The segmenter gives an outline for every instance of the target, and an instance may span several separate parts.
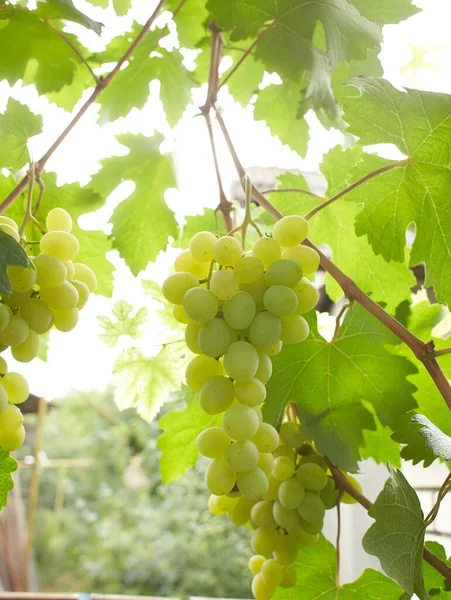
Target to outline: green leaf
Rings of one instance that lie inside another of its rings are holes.
[[[411,0],[398,0],[394,2],[391,0],[379,0],[375,2],[372,0],[352,0],[353,5],[368,19],[376,22],[381,25],[398,23],[421,11],[421,9],[413,5]]]
[[[180,45],[187,48],[196,48],[199,42],[206,34],[206,30],[205,26],[208,22],[208,12],[205,5],[207,0],[191,0],[185,3],[175,17],[175,21]],[[181,0],[169,0],[166,4],[167,9],[173,11],[179,6]]]
[[[429,596],[424,587],[422,567],[422,556],[426,526],[418,497],[401,472],[390,468],[390,476],[378,497],[368,513],[375,521],[363,538],[363,546],[366,552],[378,557],[385,572],[399,583],[408,595],[415,594],[422,600],[427,600]]]
[[[133,180],[136,186],[134,192],[116,208],[111,218],[113,244],[119,251],[134,275],[145,269],[149,261],[154,260],[160,252],[166,248],[169,236],[177,237],[177,224],[173,213],[168,207],[164,199],[164,193],[168,188],[176,186],[174,171],[170,159],[160,153],[158,149],[163,139],[160,134],[148,139],[142,135],[122,134],[116,139],[130,150],[126,156],[110,158],[102,161],[103,169],[94,176],[90,185],[106,198],[122,181]]]
[[[107,8],[109,5],[109,0],[88,0],[89,2],[95,6],[98,6],[102,8]]]
[[[152,78],[160,80],[160,96],[166,115],[167,121],[171,127],[175,126],[182,116],[184,111],[191,99],[191,89],[193,86],[193,81],[189,73],[182,63],[182,55],[177,51],[170,52],[164,51],[159,51],[163,54],[161,58],[157,57],[150,59],[151,63],[149,66],[151,70]]]
[[[7,106],[3,115],[0,115],[0,167],[4,167],[18,170],[24,166],[30,159],[27,144],[29,138],[40,133],[42,128],[42,117],[32,113],[28,107],[9,97]]]
[[[84,90],[94,86],[94,79],[84,63],[80,63],[75,70],[71,83],[63,86],[59,91],[45,93],[49,101],[64,109],[70,113],[82,96]]]
[[[115,11],[118,16],[122,16],[126,15],[131,8],[131,0],[113,0],[113,4]]]
[[[245,106],[249,103],[253,95],[259,92],[258,87],[263,78],[264,72],[264,68],[262,64],[254,59],[252,54],[245,59],[227,82],[226,84],[230,92],[233,96],[235,100]],[[224,50],[223,56],[227,56],[233,59],[233,63],[230,68],[222,74],[224,79],[231,70],[243,56],[244,49],[242,50],[235,49],[231,50]]]
[[[146,306],[137,310],[134,316],[132,316],[133,308],[126,300],[120,300],[114,304],[113,311],[114,321],[107,317],[103,316],[97,317],[104,332],[99,334],[99,338],[107,344],[111,349],[116,346],[121,335],[127,335],[135,339],[140,337],[144,334],[140,329],[141,325],[147,322],[148,312]]]
[[[15,239],[3,231],[0,225],[0,295],[10,295],[12,291],[11,285],[7,273],[7,268],[9,265],[14,266],[26,267],[30,264],[28,258],[22,247],[17,243]]]
[[[8,493],[14,488],[14,483],[11,474],[13,472],[17,469],[17,463],[14,458],[10,457],[9,453],[0,448],[0,513],[7,503]]]
[[[371,405],[364,402],[364,406],[372,413],[376,428],[375,430],[363,430],[364,444],[361,450],[361,455],[362,459],[371,459],[380,464],[385,464],[389,463],[393,466],[400,468],[401,466],[400,445],[392,439],[392,430],[388,427],[383,427],[380,422]]]
[[[385,346],[396,342],[391,333],[374,317],[358,305],[354,305],[347,313],[335,341],[328,343],[318,334],[315,315],[308,315],[311,331],[310,337],[302,344],[286,346],[283,352],[273,358],[273,374],[267,385],[267,397],[263,410],[266,419],[273,423],[277,422],[286,404],[294,400],[297,404],[304,431],[309,439],[314,440],[319,453],[327,456],[346,471],[356,471],[360,454],[358,448],[364,444],[363,429],[375,430],[374,418],[361,401],[371,404],[382,425],[394,429],[400,413],[414,408],[416,404],[413,397],[414,387],[406,378],[417,371],[407,359],[392,355]]]
[[[90,18],[74,6],[72,0],[38,0],[37,8],[35,12],[40,18],[51,20],[60,20],[74,22],[94,31],[95,33],[100,34],[103,26],[103,24]]]
[[[168,484],[184,474],[196,464],[199,454],[196,444],[197,437],[205,428],[221,425],[221,415],[209,415],[201,409],[198,399],[198,394],[183,386],[179,397],[187,403],[184,409],[167,413],[158,421],[158,427],[164,431],[158,438],[157,445],[162,452],[160,459],[160,467],[163,483]]]
[[[438,590],[445,585],[445,578],[438,571],[425,561],[423,561],[423,571],[424,583],[426,590],[430,592]],[[425,543],[425,547],[431,551],[431,552],[445,563],[447,562],[447,558],[445,550],[442,545],[436,542],[429,541]],[[434,598],[436,595],[434,592]]]
[[[141,282],[144,292],[150,296],[159,305],[157,309],[159,320],[165,325],[169,327],[173,330],[181,327],[181,324],[175,321],[172,310],[172,305],[163,297],[161,286],[154,281],[142,279]]]
[[[418,434],[426,438],[426,447],[430,449],[434,454],[434,455],[447,461],[451,460],[451,438],[445,434],[426,417],[420,414],[417,414],[412,417],[412,422],[423,426],[418,430]]]
[[[179,237],[179,243],[181,247],[187,247],[191,238],[199,231],[209,231],[217,235],[222,235],[226,233],[224,222],[221,214],[207,207],[202,215],[188,216]]]

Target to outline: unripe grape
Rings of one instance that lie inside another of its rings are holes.
[[[222,356],[232,342],[233,341],[234,333],[224,320],[219,318],[214,318],[201,326],[198,335],[198,342],[201,353],[211,357],[217,357]]]
[[[265,581],[260,573],[255,576],[252,581],[252,592],[256,600],[270,600],[274,594],[276,590],[276,586],[272,584],[269,584]]]
[[[222,376],[212,376],[203,385],[200,391],[199,402],[202,409],[208,414],[214,415],[223,412],[232,404],[234,397],[234,386],[230,379]]]
[[[321,491],[325,486],[327,482],[327,476],[323,469],[314,463],[306,463],[299,466],[296,473],[296,476],[306,489],[315,492]]]
[[[258,418],[254,410],[249,406],[242,404],[234,404],[228,408],[223,418],[223,429],[230,438],[236,441],[242,441],[249,440],[256,432],[259,426]]]
[[[278,341],[282,332],[282,323],[280,319],[267,311],[257,314],[252,323],[249,330],[249,339],[254,346],[259,346],[270,345]]]
[[[277,525],[273,515],[273,502],[264,500],[260,500],[252,507],[251,514],[251,519],[254,524],[258,527],[276,527]]]
[[[239,282],[249,284],[255,282],[263,276],[264,270],[263,262],[258,258],[251,256],[244,256],[234,265],[234,273]]]
[[[282,218],[274,224],[273,233],[274,239],[276,239],[281,246],[291,247],[296,246],[302,242],[308,236],[308,222],[304,217],[296,215],[291,215]]]
[[[224,514],[226,513],[218,508],[216,501],[216,498],[219,498],[213,494],[212,493],[209,497],[207,505],[209,510],[212,515],[216,516],[220,516]]]
[[[206,262],[199,262],[193,258],[192,254],[188,249],[179,254],[176,258],[174,262],[174,268],[176,272],[190,272],[199,280],[207,278],[209,271],[210,265]]]
[[[293,314],[286,317],[282,318],[282,330],[280,338],[284,344],[295,344],[300,343],[306,340],[310,332],[309,326],[306,320],[298,314]]]
[[[211,461],[206,470],[205,477],[206,484],[211,494],[220,495],[226,494],[231,491],[235,484],[236,476],[234,472],[230,469],[222,458],[218,458]]]
[[[262,382],[254,378],[247,381],[235,381],[235,395],[238,401],[244,404],[248,404],[250,406],[257,406],[263,403],[266,397],[266,389]]]
[[[199,281],[190,273],[184,272],[180,272],[171,275],[163,282],[162,289],[163,296],[170,302],[173,304],[182,304],[186,292],[192,288],[199,286]]]
[[[223,375],[222,365],[218,361],[213,358],[200,355],[191,360],[186,369],[185,376],[187,385],[194,391],[200,392],[201,389],[204,384],[211,377]]]
[[[278,490],[281,484],[281,481],[277,479],[272,475],[270,474],[268,477],[268,483],[269,485],[268,490],[264,496],[263,497],[264,500],[267,500],[274,501],[278,499]]]
[[[265,308],[272,314],[278,317],[285,317],[295,312],[298,304],[298,299],[295,292],[289,287],[281,285],[274,285],[266,291],[263,299]]]
[[[289,529],[289,533],[291,534],[298,544],[308,547],[313,546],[317,543],[319,538],[318,534],[310,534],[303,529],[301,525],[297,525]]]
[[[7,225],[15,229],[18,233],[19,229],[19,228],[16,222],[12,219],[1,214],[0,219],[0,227],[4,227],[2,226]]]
[[[299,517],[297,510],[289,509],[285,508],[277,499],[273,506],[273,512],[274,518],[277,524],[282,528],[286,529],[297,524]],[[280,493],[280,487],[279,490]]]
[[[5,329],[0,334],[0,344],[7,346],[15,346],[23,343],[29,335],[29,325],[23,318],[17,315],[11,315],[8,323]]]
[[[294,287],[294,293],[296,294],[298,302],[296,310],[296,314],[303,314],[313,309],[316,305],[319,300],[319,292],[315,286],[311,282],[304,278]]]
[[[79,294],[75,287],[67,281],[64,281],[61,285],[50,288],[40,287],[40,298],[53,309],[60,310],[66,310],[77,307],[79,299]]]
[[[274,464],[274,458],[272,453],[270,453],[260,452],[259,457],[259,462],[258,460],[257,466],[261,468],[268,476],[272,473],[272,471]]]
[[[272,238],[268,237],[262,237],[255,243],[252,251],[253,255],[261,260],[266,267],[270,265],[281,258],[281,250],[280,246],[278,242]]]
[[[255,373],[254,377],[259,380],[265,385],[272,375],[272,364],[271,360],[268,355],[261,351],[258,351],[258,357],[259,359],[257,371]]]
[[[280,456],[275,459],[274,463],[273,474],[276,478],[282,481],[290,479],[294,475],[295,468],[293,460],[285,456]]]
[[[298,507],[298,511],[301,517],[310,523],[313,523],[324,520],[325,510],[324,504],[319,496],[312,492],[306,490],[305,494],[304,499],[300,506]]]
[[[320,456],[316,454],[312,453],[304,456],[300,459],[299,464],[313,463],[317,465],[323,469],[326,473],[328,471],[328,467],[323,458],[323,457]]]
[[[308,275],[314,272],[319,268],[320,262],[319,254],[314,249],[301,245],[284,249],[282,253],[282,258],[295,260],[301,264],[304,275]]]
[[[28,324],[30,328],[39,334],[44,334],[52,326],[53,320],[53,313],[45,302],[36,298],[31,298],[19,309],[19,314]]]
[[[263,308],[264,306],[263,300],[265,292],[267,291],[268,287],[265,282],[264,276],[261,276],[256,282],[248,284],[240,283],[240,290],[247,293],[252,297],[257,308]]]
[[[54,325],[57,330],[64,332],[68,332],[73,330],[77,324],[79,319],[79,312],[78,308],[68,308],[70,309],[59,310],[53,309],[54,321]]]
[[[91,268],[86,265],[82,263],[74,263],[74,269],[73,278],[78,281],[85,283],[88,287],[91,293],[95,292],[97,287],[97,279],[95,274]]]
[[[283,573],[283,577],[279,585],[284,588],[291,588],[295,586],[297,577],[296,572],[293,568],[288,565],[285,565],[284,568]]]
[[[46,218],[46,227],[48,231],[58,231],[71,232],[73,223],[70,215],[67,211],[62,208],[55,208],[50,210]]]
[[[263,421],[263,417],[261,408],[259,406],[255,406],[251,408],[256,412],[259,422],[259,425],[261,425]]]
[[[238,502],[238,498],[232,498],[226,495],[213,495],[213,499],[214,503],[218,510],[223,514],[231,512],[236,506]]]
[[[257,352],[253,346],[247,342],[242,341],[238,341],[229,346],[224,356],[224,368],[231,378],[240,381],[245,381],[253,378],[257,371],[259,364],[259,357]]]
[[[279,539],[279,543],[274,553],[274,558],[281,564],[285,566],[289,565],[295,561],[297,556],[298,550],[298,544],[294,536],[290,535],[280,535]]]
[[[186,324],[190,323],[190,320],[184,309],[182,305],[173,305],[172,312],[173,315],[176,321],[180,322],[178,323]]]
[[[11,432],[6,432],[0,431],[0,447],[4,449],[5,451],[10,452],[16,451],[18,449],[22,446],[25,438],[25,430],[22,424],[15,431]]]
[[[201,353],[198,342],[198,335],[202,324],[195,321],[189,321],[186,328],[185,333],[185,341],[187,346],[193,353],[197,354]]]
[[[279,435],[277,431],[273,426],[268,423],[261,423],[257,431],[252,440],[256,445],[260,452],[272,452],[278,447],[279,443]]]
[[[77,302],[76,308],[80,310],[85,306],[87,301],[89,297],[90,291],[87,285],[81,281],[75,280],[71,280],[70,283],[74,286],[78,293],[79,297],[78,304]]]
[[[227,464],[233,471],[238,472],[248,471],[256,467],[259,457],[259,452],[255,445],[250,440],[233,442],[227,450],[225,456],[225,460]]]
[[[224,302],[223,309],[224,318],[229,326],[237,330],[242,330],[248,328],[251,324],[255,316],[256,310],[256,305],[251,295],[243,291],[238,291],[232,298]]]
[[[279,585],[283,579],[284,573],[283,567],[279,562],[274,559],[267,559],[261,568],[261,574],[266,583],[274,585]]]
[[[37,274],[36,284],[48,288],[59,286],[66,280],[68,273],[65,263],[55,256],[51,254],[40,254],[33,259]]]
[[[290,288],[294,287],[301,281],[303,273],[302,272],[302,268],[297,261],[286,259],[280,259],[269,266],[265,274],[265,281],[268,287],[279,285],[286,286]]]
[[[219,304],[218,299],[214,296],[210,290],[200,287],[194,287],[186,292],[182,300],[183,307],[189,318],[200,323],[204,323],[214,318],[219,310]]]
[[[237,484],[240,491],[245,497],[256,500],[262,498],[267,492],[269,487],[268,478],[264,472],[259,467],[255,467],[248,471],[237,473]]]
[[[214,272],[210,281],[210,290],[219,300],[228,300],[234,297],[239,288],[239,282],[231,271],[225,270],[224,269]]]
[[[222,428],[216,427],[210,427],[201,432],[198,436],[196,442],[197,448],[200,454],[209,458],[223,458],[227,450],[231,444],[231,441]]]
[[[205,231],[201,231],[194,235],[189,244],[189,249],[194,259],[200,263],[209,262],[213,259],[213,247],[216,241],[216,237],[211,232]]]
[[[75,266],[72,260],[63,261],[67,271],[67,279],[69,280],[73,280],[75,276]],[[96,289],[92,290],[89,285],[88,287],[90,291],[94,291]],[[90,269],[84,265],[80,265],[84,267],[85,267],[91,271],[91,269]],[[92,271],[92,275],[95,277],[94,273]],[[47,286],[50,287],[52,286]]]
[[[260,351],[268,355],[269,356],[274,356],[280,353],[281,349],[282,351],[283,344],[281,340],[277,340],[275,343],[269,346],[261,347],[258,348],[258,351]]]
[[[40,241],[40,249],[41,253],[51,254],[64,261],[73,259],[79,250],[79,243],[76,237],[70,233],[63,231],[50,231],[43,236]]]
[[[3,375],[7,373],[8,371],[8,367],[6,362],[4,358],[0,356],[0,375]],[[1,378],[0,380],[0,385],[1,383]]]
[[[273,452],[274,458],[276,458],[282,456],[288,457],[293,462],[295,457],[292,449],[286,446],[281,445]]]
[[[15,228],[10,225],[6,223],[0,223],[0,229],[6,234],[14,238],[17,243],[20,243],[20,237],[18,232]]]
[[[297,448],[301,446],[306,440],[299,424],[291,421],[286,422],[282,423],[279,433],[280,437],[284,444],[290,448]]]
[[[334,480],[330,477],[327,477],[327,481],[325,487],[320,491],[320,496],[325,506],[326,510],[329,510],[335,507],[338,499],[339,491],[340,490],[336,489]]]
[[[29,387],[27,381],[21,374],[13,372],[7,372],[2,379],[1,377],[0,383],[7,393],[9,402],[16,404],[20,404],[27,400],[29,393]]]
[[[241,245],[237,239],[230,236],[224,236],[224,237],[217,239],[213,247],[213,256],[217,263],[224,266],[234,266],[240,259],[243,253]]]
[[[237,526],[243,526],[249,521],[250,517],[250,513],[255,501],[244,497],[239,497],[237,506],[232,510],[229,516],[232,522]]]
[[[254,574],[258,574],[260,571],[263,564],[266,560],[265,556],[259,555],[253,555],[249,560],[248,566],[250,571]]]
[[[13,308],[19,308],[25,304],[30,298],[31,290],[24,292],[18,292],[13,290],[9,296],[3,296],[3,302],[7,305]]]
[[[290,509],[296,509],[302,502],[304,498],[305,492],[304,486],[302,484],[299,480],[295,478],[291,478],[282,482],[279,488],[278,495],[278,500],[285,508]]]
[[[316,535],[320,533],[322,531],[324,523],[323,519],[317,521],[311,522],[306,521],[306,520],[301,517],[299,517],[299,524],[302,528],[306,532],[311,535]]]
[[[26,292],[32,289],[32,288],[36,282],[37,276],[37,272],[35,268],[27,267],[7,266],[7,274],[10,280],[12,289],[17,292]]]
[[[0,385],[0,414],[4,412],[8,405],[8,396],[6,391],[3,386]]]
[[[251,544],[252,549],[255,553],[263,555],[269,555],[276,549],[279,539],[276,529],[272,527],[258,527],[255,531],[252,537]]]
[[[0,414],[0,433],[11,433],[15,431],[22,425],[23,421],[23,416],[20,410],[13,404],[8,404],[4,411]]]
[[[38,355],[40,347],[40,340],[39,336],[36,332],[29,328],[28,336],[21,344],[13,346],[11,350],[13,356],[15,360],[26,363],[32,361]]]
[[[11,314],[7,307],[3,304],[0,304],[0,334],[6,328],[9,322],[10,316]]]

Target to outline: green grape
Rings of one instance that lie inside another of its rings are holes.
[[[269,485],[267,475],[259,467],[255,467],[248,471],[237,473],[237,484],[240,491],[244,497],[256,500],[262,498],[268,490]]]
[[[226,495],[213,495],[213,501],[218,511],[223,514],[231,512],[236,506],[238,502],[238,498],[232,498]]]
[[[36,283],[40,286],[51,288],[61,285],[66,279],[68,272],[65,263],[55,256],[51,254],[40,254],[33,259],[36,268],[37,276]]]
[[[259,422],[259,424],[260,426],[263,421],[263,417],[261,408],[259,406],[255,406],[251,408],[254,410],[257,415]]]
[[[328,476],[326,484],[319,494],[325,506],[326,510],[329,510],[335,507],[338,499],[339,491],[340,490],[336,489],[334,479]]]
[[[264,384],[269,380],[272,374],[272,363],[270,357],[262,351],[258,351],[259,362],[257,370],[254,376]]]
[[[282,318],[282,328],[281,339],[284,344],[297,344],[306,340],[310,332],[309,325],[305,319],[299,315],[295,314]]]
[[[312,463],[306,463],[299,466],[297,470],[296,475],[299,480],[304,486],[308,490],[315,492],[321,491],[325,486],[327,482],[327,478],[326,474],[322,468],[316,464]]]
[[[315,286],[309,281],[305,278],[301,278],[303,279],[295,286],[294,291],[296,295],[298,300],[298,304],[296,310],[296,314],[303,314],[311,310],[315,307],[318,302],[319,298],[319,292]]]
[[[186,250],[179,254],[176,258],[174,262],[174,268],[176,272],[187,272],[192,273],[199,281],[208,277],[210,265],[205,262],[199,262],[195,260],[189,250]]]
[[[243,251],[241,245],[237,239],[230,236],[224,236],[224,237],[217,239],[213,247],[213,256],[215,260],[219,265],[228,266],[234,266],[243,255]]]
[[[294,536],[290,535],[283,535],[283,534],[279,536],[279,543],[274,553],[274,558],[280,563],[285,566],[289,565],[295,561],[297,556],[298,550],[298,544]]]
[[[262,277],[264,273],[264,266],[261,260],[252,256],[244,256],[234,265],[234,273],[239,282],[247,284],[254,283]]]
[[[219,310],[219,304],[218,299],[214,296],[210,290],[200,287],[194,287],[186,292],[183,298],[183,307],[189,318],[200,323],[204,323],[214,318]]]
[[[210,290],[215,296],[221,300],[228,300],[234,297],[239,288],[239,283],[234,274],[230,271],[224,269],[214,272],[210,281]]]
[[[264,274],[255,282],[247,284],[248,283],[240,283],[240,290],[249,294],[253,298],[255,305],[259,308],[263,308],[264,306],[263,300],[265,292],[267,291],[268,287],[265,282]]]
[[[318,534],[310,534],[304,530],[300,524],[299,524],[294,527],[289,528],[289,533],[291,534],[298,544],[309,547],[315,545],[318,541],[319,537]]]
[[[258,574],[260,571],[263,564],[266,560],[265,556],[259,555],[254,555],[249,559],[248,566],[250,571],[254,574]]]
[[[288,457],[289,459],[293,461],[294,459],[294,454],[292,449],[288,447],[281,445],[273,452],[274,458],[276,458],[282,456]]]
[[[20,448],[23,444],[25,437],[25,430],[22,424],[15,431],[11,432],[4,432],[0,431],[0,447],[8,452],[12,452]]]
[[[302,272],[302,268],[297,261],[286,259],[280,259],[269,266],[265,274],[265,282],[268,287],[279,285],[286,286],[291,288],[297,285],[301,281],[303,273]]]
[[[25,292],[20,292],[14,291],[8,296],[3,296],[3,300],[5,304],[13,308],[19,308],[25,304],[30,298],[31,290]]]
[[[261,468],[267,475],[270,475],[272,472],[274,464],[274,458],[272,453],[259,452],[259,460],[257,464],[257,466]]]
[[[36,332],[30,329],[28,335],[25,341],[21,344],[14,346],[11,351],[13,356],[15,360],[26,363],[34,359],[38,355],[40,347],[40,340],[39,336]]]
[[[0,304],[0,334],[6,328],[9,322],[10,316],[10,312],[7,307],[3,304]]]
[[[8,405],[8,395],[6,391],[3,386],[0,385],[0,414],[4,412],[4,411]]]
[[[257,314],[252,323],[249,330],[249,339],[253,345],[261,347],[265,345],[270,345],[278,341],[281,335],[282,329],[282,323],[280,319],[267,311]]]
[[[322,529],[324,524],[323,519],[311,523],[300,517],[299,518],[299,523],[303,530],[310,534],[311,535],[315,535],[321,532]]]
[[[324,520],[325,510],[324,503],[318,495],[310,491],[306,491],[303,502],[301,504],[298,508],[298,512],[302,518],[310,523],[313,523]]]
[[[275,343],[268,346],[263,347],[259,347],[258,350],[268,355],[269,356],[274,356],[280,353],[281,349],[282,351],[283,344],[281,340],[277,340]]]
[[[224,367],[229,376],[234,379],[240,381],[245,381],[253,378],[259,366],[259,357],[257,352],[253,346],[247,342],[239,341],[231,344],[228,348],[224,356]]]
[[[285,508],[277,499],[273,506],[273,515],[276,522],[281,528],[287,529],[297,524],[299,517],[297,510],[289,509]],[[279,490],[280,493],[280,487]]]
[[[238,291],[232,298],[225,301],[223,307],[224,319],[229,326],[237,330],[243,330],[249,327],[255,317],[256,307],[255,303],[251,295],[243,291]]]
[[[297,297],[294,291],[289,287],[280,285],[274,285],[266,291],[263,299],[265,308],[271,313],[277,317],[282,317],[290,315],[296,310],[298,303]]]
[[[278,490],[281,484],[281,481],[277,479],[272,475],[268,475],[268,483],[269,485],[268,490],[264,496],[263,497],[264,500],[267,500],[274,501],[278,499]]]
[[[282,565],[274,559],[267,559],[261,568],[261,574],[266,583],[271,584],[276,586],[280,584],[283,578],[284,572]]]
[[[2,227],[5,225],[7,225],[11,227],[17,231],[18,233],[19,228],[16,222],[12,219],[8,217],[2,215],[1,217],[0,215],[0,226]]]
[[[53,316],[52,312],[45,302],[36,298],[31,298],[19,309],[19,314],[28,324],[30,328],[40,334],[45,333],[52,326],[53,320]]]
[[[167,277],[163,283],[162,290],[163,295],[170,303],[179,305],[182,304],[185,294],[191,289],[199,286],[199,282],[195,276],[190,273],[184,272],[178,272]]]
[[[286,422],[282,423],[279,433],[281,439],[284,444],[290,448],[297,448],[301,446],[306,440],[299,424],[291,421]]]
[[[91,293],[95,292],[97,287],[97,279],[95,274],[91,268],[86,265],[82,263],[74,263],[74,271],[73,278],[86,284],[88,287]]]
[[[79,250],[79,243],[76,237],[70,233],[63,231],[52,231],[45,234],[40,241],[40,249],[41,253],[51,254],[64,261],[73,259]]]
[[[64,332],[68,332],[73,330],[77,324],[79,319],[79,312],[78,308],[68,308],[70,309],[59,310],[53,309],[54,321],[54,325],[57,330]]]
[[[223,369],[221,363],[213,358],[200,355],[191,360],[186,369],[185,376],[187,385],[194,391],[200,392],[203,385],[212,377],[223,375]]]
[[[262,382],[254,378],[247,381],[235,381],[235,396],[239,402],[251,406],[257,406],[263,403],[266,397],[266,389]]]
[[[3,357],[0,356],[0,375],[3,375],[7,373],[8,371],[8,367],[6,361]],[[1,383],[1,378],[0,380],[0,385]]]
[[[19,292],[26,292],[32,289],[32,288],[36,282],[37,277],[37,273],[35,268],[23,267],[11,266],[7,266],[7,274],[10,280],[11,284],[12,290]]]
[[[233,337],[233,333],[231,329],[223,319],[219,318],[214,318],[201,326],[198,335],[198,342],[201,353],[211,357],[217,357],[222,356],[232,342]]]
[[[7,326],[0,334],[0,344],[7,346],[15,346],[23,343],[28,336],[29,330],[29,325],[23,318],[17,315],[11,315]]]
[[[319,268],[320,262],[319,254],[313,249],[302,245],[286,248],[282,253],[282,258],[295,260],[301,264],[304,276],[315,272]]]
[[[328,471],[328,467],[323,458],[315,453],[312,453],[301,457],[299,464],[313,463],[318,465],[319,466],[326,472]]]
[[[308,235],[308,222],[304,217],[296,215],[292,215],[281,218],[274,226],[273,233],[274,239],[282,246],[291,247],[296,246],[302,242]]]
[[[290,479],[294,475],[295,468],[293,460],[285,456],[279,456],[275,458],[273,472],[274,477],[282,481]]]
[[[189,321],[186,328],[185,333],[185,341],[187,346],[193,353],[197,354],[201,353],[198,342],[198,335],[202,324],[195,321]]]
[[[269,453],[267,452],[272,452],[278,447],[279,443],[279,435],[277,431],[273,426],[268,423],[261,422],[257,431],[252,440],[256,445],[260,452]]]
[[[272,584],[269,584],[265,581],[260,573],[253,578],[251,587],[253,596],[257,600],[270,600],[274,594],[276,590],[276,586]]]
[[[263,237],[255,242],[252,252],[253,256],[260,259],[266,267],[267,267],[276,261],[280,259],[281,255],[281,250],[280,246],[278,242],[272,238],[268,237]]]
[[[77,289],[72,284],[66,281],[57,287],[48,288],[42,287],[40,289],[40,299],[44,301],[50,308],[58,310],[65,310],[77,307],[79,296]]]
[[[18,232],[17,229],[6,223],[0,223],[0,229],[6,234],[12,237],[16,240],[17,243],[20,243],[20,237]]]
[[[26,401],[29,395],[29,387],[27,381],[21,374],[13,372],[7,372],[0,381],[1,384],[7,393],[9,402],[16,404],[20,404]]]
[[[67,271],[67,279],[70,280],[74,279],[75,275],[75,266],[72,260],[63,261]],[[92,275],[95,277],[94,273],[92,271]],[[89,286],[87,287],[91,290],[89,291],[94,291],[89,288]],[[47,287],[53,287],[49,285],[48,285]],[[50,256],[52,255],[47,255]]]
[[[251,546],[253,551],[258,554],[265,555],[270,555],[274,551],[277,546],[279,536],[276,529],[272,527],[258,527],[254,532],[251,541]]]
[[[208,490],[213,494],[218,495],[224,495],[231,491],[235,484],[236,480],[236,475],[227,465],[223,458],[218,458],[211,461],[206,470],[205,479]]]
[[[227,409],[224,416],[222,425],[225,432],[232,440],[239,441],[249,440],[256,432],[259,426],[258,417],[254,410],[249,406],[242,404],[234,404]]]
[[[300,481],[295,478],[291,478],[282,482],[279,488],[278,495],[278,500],[285,508],[290,509],[295,509],[302,503],[305,493],[304,487]]]
[[[189,244],[189,249],[194,260],[202,263],[209,262],[213,259],[213,247],[216,241],[216,237],[211,232],[205,231],[201,231],[194,235]]]
[[[50,210],[46,218],[46,227],[48,231],[61,231],[71,233],[73,223],[70,215],[67,211],[62,208],[55,208]]]
[[[259,453],[255,445],[251,441],[247,440],[245,441],[238,441],[233,443],[227,450],[225,456],[225,460],[228,466],[235,472],[241,472],[250,470],[257,466],[259,457]]]
[[[220,516],[224,514],[225,514],[225,512],[220,510],[218,506],[217,505],[216,498],[219,498],[219,496],[214,496],[216,495],[212,494],[209,496],[208,503],[208,508],[211,514],[215,516]]]
[[[251,514],[251,519],[255,526],[260,527],[276,527],[277,525],[273,515],[273,502],[265,500],[260,500],[252,507]]]
[[[279,585],[284,588],[291,588],[295,586],[297,577],[296,572],[293,568],[286,564],[283,568],[283,577]]]
[[[76,308],[80,310],[85,306],[87,301],[89,297],[90,292],[88,286],[84,283],[80,281],[76,280],[71,280],[70,283],[74,286],[77,291],[79,295],[79,299]]]
[[[205,413],[213,415],[223,413],[232,404],[234,397],[234,387],[232,381],[226,377],[220,376],[212,376],[203,385],[200,391],[199,402],[202,409]]]
[[[188,324],[191,322],[182,305],[173,305],[172,312],[173,315],[176,321],[183,324]]]
[[[227,450],[231,444],[231,440],[225,433],[223,429],[218,427],[210,427],[201,432],[198,436],[196,442],[197,448],[200,454],[209,458],[223,458]]]
[[[8,404],[4,411],[0,414],[0,433],[10,433],[15,431],[22,425],[23,421],[23,416],[20,410],[13,404]]]
[[[233,509],[229,515],[232,522],[237,526],[242,526],[246,524],[249,520],[252,507],[255,503],[255,501],[244,497],[239,497],[237,506]]]

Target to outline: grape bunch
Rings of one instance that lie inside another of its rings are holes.
[[[40,336],[50,330],[53,326],[60,331],[69,332],[76,326],[79,318],[79,312],[85,305],[91,292],[95,291],[97,284],[96,276],[87,265],[72,262],[80,248],[77,238],[71,234],[72,219],[68,212],[61,208],[54,208],[48,213],[46,221],[47,232],[43,235],[39,243],[40,252],[36,257],[29,256],[29,267],[7,266],[7,273],[12,289],[11,295],[0,297],[0,354],[10,347],[12,356],[19,362],[30,362],[38,355],[40,348]],[[27,399],[29,392],[29,387],[24,377],[17,373],[9,373],[5,359],[0,356],[0,447],[7,451],[17,450],[24,441],[23,415],[17,406]],[[21,244],[18,227],[14,220],[0,215],[0,228]]]

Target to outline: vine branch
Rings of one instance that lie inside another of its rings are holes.
[[[321,196],[314,193],[309,190],[300,188],[275,188],[277,189],[272,189],[262,190],[261,192],[262,194],[275,193],[299,193],[311,196],[312,197],[322,200],[324,200],[325,199]]]
[[[94,72],[89,64],[78,49],[62,31],[53,26],[49,20],[46,20],[47,26],[53,31],[60,37],[62,38],[65,43],[69,46],[87,68],[92,76],[96,84],[99,82],[99,78]]]

